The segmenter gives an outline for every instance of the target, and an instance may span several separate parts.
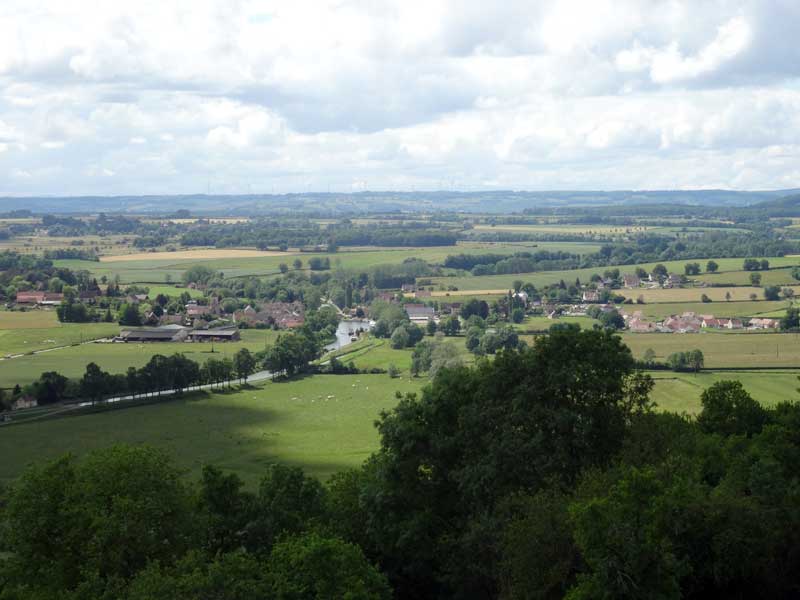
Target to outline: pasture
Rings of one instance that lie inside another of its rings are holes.
[[[635,300],[642,297],[645,303],[666,303],[689,302],[700,302],[703,295],[707,296],[712,302],[741,301],[749,301],[753,295],[760,300],[764,300],[764,291],[762,287],[742,286],[738,287],[675,288],[664,289],[660,288],[650,289],[639,288],[614,290],[616,294]],[[795,285],[792,289],[797,293],[800,289]]]
[[[211,357],[219,358],[233,355],[243,346],[255,352],[274,342],[280,332],[270,330],[242,330],[241,342],[208,343],[92,343],[55,349],[51,351],[0,361],[0,388],[9,388],[17,384],[23,385],[37,379],[42,372],[56,371],[70,378],[81,378],[88,363],[93,362],[111,373],[124,373],[128,366],[144,366],[154,354],[170,355],[179,352],[201,363]],[[28,336],[32,343],[21,345],[28,351],[29,346],[55,347],[65,345],[64,342],[77,343],[80,335],[86,340],[91,332],[111,336],[119,334],[120,326],[115,324],[100,324],[80,325],[76,324],[56,330],[36,330],[36,337]],[[0,347],[8,354],[19,353],[20,343],[19,337],[11,337],[6,334],[0,337]],[[61,330],[69,332],[58,337]],[[29,330],[14,330],[15,333]]]
[[[392,379],[385,375],[318,376],[285,382],[260,384],[222,393],[194,393],[182,399],[166,399],[158,403],[15,425],[0,427],[4,458],[0,463],[0,480],[7,481],[17,476],[27,463],[55,458],[69,452],[79,454],[116,443],[149,444],[169,450],[194,479],[204,464],[210,464],[237,472],[251,487],[256,484],[267,465],[278,462],[302,467],[310,474],[324,480],[336,472],[360,465],[378,446],[379,438],[373,424],[380,412],[396,405],[395,391],[410,392],[419,390],[420,380]]]
[[[800,334],[785,334],[777,333],[705,331],[701,333],[691,334],[644,333],[625,333],[621,336],[637,358],[641,358],[649,347],[655,352],[657,361],[664,361],[671,353],[699,348],[704,354],[706,368],[732,368],[773,367],[794,368],[800,365]]]
[[[562,279],[566,282],[573,283],[577,277],[584,283],[588,282],[593,274],[601,274],[607,269],[618,268],[621,274],[634,273],[636,267],[641,267],[650,272],[658,264],[664,264],[671,273],[683,273],[685,263],[690,262],[700,262],[703,267],[706,260],[691,261],[683,260],[680,261],[665,261],[661,263],[654,262],[632,265],[623,265],[552,271],[540,271],[529,273],[478,276],[466,275],[454,277],[444,277],[432,278],[433,284],[444,287],[455,286],[460,290],[508,289],[512,287],[514,281],[519,280],[525,283],[531,283],[537,287],[558,283]],[[723,258],[715,259],[719,266],[721,272],[741,270],[743,259],[739,258]],[[800,265],[800,257],[772,257],[768,259],[772,267],[783,267]],[[771,272],[765,270],[764,274]]]
[[[657,410],[693,414],[698,413],[701,409],[700,398],[703,390],[721,380],[738,380],[753,397],[763,405],[772,406],[784,400],[798,400],[798,377],[800,371],[704,371],[697,374],[657,371],[649,372],[656,384],[650,397],[657,403]]]
[[[671,315],[681,314],[685,312],[693,312],[697,314],[711,314],[717,317],[737,317],[772,316],[783,317],[790,303],[784,300],[776,301],[762,301],[714,302],[709,303],[693,302],[665,303],[626,305],[621,306],[620,310],[630,314],[640,310],[645,317],[654,320],[661,320]]]
[[[31,310],[29,311],[0,311],[0,357],[22,354],[75,344],[116,334],[119,330],[119,325],[106,323],[66,324],[59,323],[53,310]],[[1,361],[1,366],[9,361]]]

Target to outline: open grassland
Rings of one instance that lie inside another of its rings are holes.
[[[721,272],[712,274],[708,273],[692,276],[692,279],[704,282],[710,285],[721,284],[743,286],[747,286],[751,285],[750,278],[752,271],[736,270],[731,271]],[[785,286],[797,284],[799,282],[791,276],[791,268],[772,268],[768,270],[758,272],[761,277],[761,285],[776,285]],[[705,266],[704,262],[696,261],[701,263],[701,266]]]
[[[647,303],[699,302],[704,294],[714,302],[724,302],[729,298],[725,297],[730,294],[730,301],[748,301],[754,293],[757,299],[764,299],[764,291],[762,287],[740,286],[742,287],[691,288],[647,289],[639,288],[614,290],[617,294],[635,300],[641,297]],[[796,293],[800,291],[800,287],[791,287]]]
[[[716,317],[732,317],[775,316],[782,317],[791,303],[787,301],[766,301],[762,300],[753,302],[749,301],[729,302],[724,301],[707,303],[691,302],[625,305],[621,306],[620,310],[630,314],[640,310],[645,317],[654,320],[660,320],[671,315],[681,314],[685,312],[693,312],[697,314],[710,314]]]
[[[64,324],[58,322],[54,311],[32,310],[23,312],[19,311],[0,311],[0,357],[26,353],[75,344],[116,334],[119,330],[119,325],[106,323]]]
[[[88,363],[93,362],[111,373],[124,373],[129,366],[142,367],[155,354],[169,355],[179,352],[196,361],[203,362],[209,358],[230,357],[243,346],[255,352],[274,342],[279,333],[272,330],[243,330],[241,341],[216,343],[94,343],[68,347],[33,355],[28,355],[0,361],[0,387],[9,388],[19,383],[23,385],[37,379],[42,372],[55,371],[72,378],[81,378]],[[57,341],[49,347],[61,346],[68,336],[45,338],[41,331],[51,335],[50,330],[36,330],[36,337],[31,338],[32,344],[42,344],[50,339]],[[76,344],[81,334],[87,340],[88,333],[85,325],[67,328]],[[106,335],[116,335],[120,329],[118,325],[100,324]],[[19,348],[19,339],[13,338],[15,348]],[[0,337],[0,344],[5,344],[5,337]],[[56,335],[59,330],[52,330]],[[27,330],[16,330],[15,333]]]
[[[54,310],[42,310],[34,309],[22,311],[17,310],[11,311],[4,310],[0,311],[0,330],[13,329],[43,329],[61,326]]]
[[[598,320],[585,316],[565,316],[554,319],[550,319],[545,316],[529,316],[524,319],[522,323],[513,325],[514,328],[523,331],[544,331],[556,324],[576,324],[585,329],[592,329],[595,324],[599,324]]]
[[[671,353],[699,348],[704,354],[706,368],[714,368],[797,367],[800,363],[800,334],[744,332],[705,332],[694,334],[676,334],[660,333],[646,334],[626,333],[622,335],[624,342],[629,346],[636,357],[642,358],[647,348],[652,348],[658,361],[664,361]]]
[[[418,390],[423,380],[392,379],[385,375],[318,376],[288,382],[264,384],[227,393],[199,393],[185,399],[172,399],[156,404],[113,410],[106,412],[0,427],[0,444],[3,449],[3,459],[0,463],[0,481],[17,477],[27,463],[55,458],[67,452],[79,454],[116,443],[149,444],[169,450],[194,479],[204,464],[210,464],[237,472],[251,486],[255,485],[268,465],[276,462],[304,467],[307,472],[324,480],[337,471],[360,465],[378,446],[379,438],[373,424],[381,411],[396,405],[395,391],[408,392]]]
[[[177,287],[173,285],[168,285],[150,284],[142,287],[148,288],[148,294],[151,299],[155,298],[157,295],[162,294],[169,297],[176,297],[181,295],[184,293],[188,293],[193,298],[200,298],[204,296],[204,292],[201,290],[185,287]]]
[[[557,283],[562,279],[566,282],[573,283],[577,277],[583,282],[588,282],[593,274],[601,274],[607,269],[618,268],[621,274],[634,273],[636,267],[641,267],[650,273],[657,263],[651,262],[635,265],[624,265],[552,271],[543,271],[502,275],[443,277],[431,279],[433,283],[444,287],[455,286],[460,290],[466,290],[507,289],[513,286],[514,281],[519,280],[525,283],[531,283],[537,287]],[[743,259],[739,258],[725,259],[716,259],[721,271],[737,271],[741,270]],[[773,267],[800,265],[800,257],[772,257],[768,259]],[[679,273],[684,273],[684,265],[688,262],[699,262],[704,266],[705,260],[690,261],[685,259],[680,261],[666,261],[659,264],[664,264],[670,272]]]
[[[701,410],[700,398],[703,390],[721,380],[738,380],[753,397],[763,405],[772,406],[782,401],[791,400],[798,401],[798,377],[800,371],[704,371],[696,374],[655,371],[650,373],[656,383],[650,398],[657,402],[657,410],[695,414]]]

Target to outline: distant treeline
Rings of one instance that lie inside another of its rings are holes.
[[[644,263],[686,259],[755,257],[778,256],[800,252],[800,244],[770,235],[732,235],[719,232],[712,232],[696,238],[676,240],[670,237],[651,235],[639,235],[630,243],[605,245],[597,252],[580,255],[563,252],[540,251],[535,253],[519,253],[512,256],[492,254],[471,254],[449,255],[444,262],[445,267],[469,270],[475,275],[502,274],[639,264]]]
[[[280,222],[272,224],[264,220],[250,223],[203,225],[186,232],[181,236],[181,243],[186,246],[214,246],[218,247],[253,246],[260,248],[321,247],[333,251],[340,246],[380,246],[387,247],[440,246],[455,245],[459,235],[450,231],[420,223],[356,226],[348,222],[326,226],[311,224],[295,226]]]

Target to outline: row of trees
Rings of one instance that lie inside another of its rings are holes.
[[[200,364],[179,353],[168,356],[156,354],[141,368],[130,366],[124,374],[114,374],[104,371],[94,362],[88,364],[82,377],[78,380],[72,380],[55,371],[42,373],[39,379],[21,389],[17,386],[13,395],[20,396],[24,395],[36,398],[39,404],[50,404],[73,398],[82,398],[97,402],[109,397],[128,395],[135,397],[142,396],[159,395],[166,391],[174,391],[179,394],[191,387],[210,384],[219,386],[237,380],[244,383],[258,367],[257,358],[246,348],[242,348],[231,358],[211,358]]]

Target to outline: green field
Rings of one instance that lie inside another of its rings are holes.
[[[647,334],[627,333],[622,335],[623,340],[631,349],[634,355],[641,358],[649,347],[656,353],[656,359],[663,362],[670,353],[698,348],[703,351],[706,367],[711,369],[722,368],[781,367],[795,368],[800,364],[800,334],[763,333],[751,332],[705,332],[693,334],[645,333]]]
[[[710,285],[717,284],[729,284],[745,286],[750,285],[750,279],[751,271],[735,270],[712,274],[704,273],[696,276],[692,276],[692,279],[705,282]],[[784,286],[795,285],[799,282],[791,276],[791,268],[771,268],[770,270],[757,272],[761,275],[761,285],[779,285]],[[698,261],[703,269],[706,264],[702,261]]]
[[[761,287],[739,286],[741,287],[687,288],[625,289],[615,290],[619,295],[636,300],[641,297],[647,303],[674,302],[700,302],[703,294],[714,302],[728,302],[726,295],[730,295],[730,301],[748,301],[754,293],[758,300],[764,300],[764,291]],[[796,292],[800,291],[798,287],[791,288]]]
[[[520,280],[526,283],[531,283],[537,287],[557,283],[561,280],[570,283],[574,282],[577,276],[584,283],[588,282],[593,274],[601,274],[607,269],[618,268],[621,274],[634,273],[636,267],[640,266],[650,272],[657,263],[653,262],[637,265],[621,265],[614,267],[599,267],[554,271],[500,275],[447,277],[433,278],[434,283],[446,287],[451,285],[463,290],[508,289],[512,287],[514,281]],[[740,258],[721,258],[715,260],[719,265],[720,271],[740,271],[744,260]],[[768,258],[772,267],[800,265],[800,257],[774,257]],[[700,262],[703,267],[706,260],[691,261],[687,260],[662,262],[669,271],[683,274],[684,266],[687,262]]]
[[[650,372],[655,381],[655,386],[650,398],[656,401],[659,410],[696,414],[700,409],[700,398],[702,391],[716,382],[723,380],[739,380],[755,399],[765,406],[771,406],[784,400],[799,400],[797,391],[799,371],[746,371],[705,371],[698,374],[676,373],[661,371]]]
[[[23,354],[46,349],[67,346],[89,340],[115,335],[119,330],[119,325],[106,323],[64,324],[58,322],[55,311],[47,310],[31,310],[26,312],[16,311],[0,311],[0,358],[12,355]],[[0,370],[8,364],[8,360],[0,362]],[[35,357],[26,357],[12,360],[29,360]]]
[[[413,349],[409,348],[399,349],[393,349],[387,339],[368,338],[364,340],[346,348],[338,354],[339,359],[347,365],[352,361],[359,369],[388,369],[389,365],[393,365],[399,369],[402,375],[408,375],[410,369]],[[465,338],[461,336],[443,338],[446,343],[454,345],[458,350],[464,364],[470,364],[474,359],[473,355],[467,351],[465,344]]]
[[[415,248],[368,249],[354,250],[343,249],[336,253],[289,253],[271,256],[206,259],[196,258],[181,258],[158,260],[125,260],[102,262],[71,260],[54,261],[57,265],[75,270],[84,269],[89,271],[97,278],[104,276],[111,279],[118,275],[122,283],[165,283],[167,276],[173,281],[180,281],[182,273],[191,266],[204,265],[224,273],[225,277],[238,277],[252,275],[277,275],[281,263],[291,264],[298,257],[306,265],[311,257],[327,257],[330,261],[332,269],[338,268],[365,269],[378,264],[398,264],[411,257],[422,259],[435,264],[442,263],[448,255],[462,253],[505,253],[510,254],[523,251],[533,251],[541,249],[574,251],[580,247],[586,252],[594,252],[600,247],[596,244],[586,245],[571,242],[495,243],[464,242],[454,246],[447,246]]]
[[[34,355],[29,355],[0,361],[0,388],[12,387],[16,384],[24,385],[38,378],[42,372],[55,371],[72,378],[82,377],[88,362],[95,362],[103,369],[113,373],[124,373],[129,366],[141,367],[155,354],[168,355],[179,352],[196,361],[203,362],[210,357],[231,356],[243,346],[253,351],[261,350],[269,343],[273,343],[279,332],[272,330],[253,330],[242,330],[242,340],[238,342],[214,343],[213,347],[215,354],[211,355],[212,343],[95,343],[58,349]],[[76,325],[55,330],[53,335],[66,330],[75,341],[80,334],[86,336],[92,327],[106,328],[107,335],[117,335],[121,327],[114,324]],[[32,343],[42,340],[47,341],[39,332],[45,331],[50,335],[51,330],[32,330],[38,333]],[[28,330],[17,330],[9,333],[17,334]],[[64,341],[66,336],[54,339]],[[4,341],[7,336],[2,336],[0,342]]]
[[[522,323],[512,326],[516,329],[523,331],[531,330],[532,331],[541,331],[548,330],[552,325],[559,324],[576,324],[585,329],[590,329],[596,324],[600,322],[590,317],[582,316],[563,316],[556,319],[550,319],[545,316],[529,316],[524,319]]]
[[[300,466],[323,480],[338,471],[361,464],[378,446],[378,436],[373,424],[381,411],[396,405],[395,391],[417,391],[424,380],[392,379],[385,375],[353,375],[349,376],[316,376],[284,383],[268,383],[227,393],[200,393],[186,399],[172,399],[156,404],[113,410],[106,412],[0,427],[3,455],[0,465],[0,481],[16,477],[28,463],[57,457],[67,452],[82,453],[116,443],[150,444],[167,449],[194,479],[202,466],[208,464],[235,471],[251,486],[257,482],[267,465],[277,462]]]
[[[711,314],[718,317],[783,316],[790,303],[784,300],[778,301],[752,301],[728,302],[724,301],[707,303],[695,302],[688,302],[624,305],[619,308],[630,315],[639,310],[647,319],[660,320],[671,315],[680,314],[684,312],[694,312],[698,314]]]

